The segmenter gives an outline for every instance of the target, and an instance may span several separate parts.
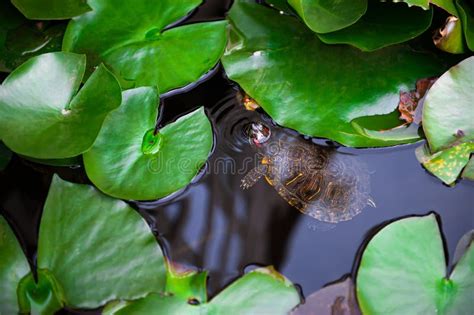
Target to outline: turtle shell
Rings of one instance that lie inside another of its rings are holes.
[[[335,149],[318,145],[306,140],[301,137],[290,134],[284,130],[280,130],[276,133],[273,129],[271,141],[260,149],[264,157],[262,161],[268,165],[265,177],[269,184],[273,186],[281,197],[298,210],[318,220],[333,223],[349,220],[359,213],[370,203],[370,179],[367,167],[353,155],[338,153]]]

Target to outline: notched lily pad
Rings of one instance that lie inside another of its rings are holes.
[[[341,30],[334,32],[322,34],[318,34],[319,38],[324,42],[328,44],[348,44],[356,47],[364,51],[373,51],[391,45],[404,42],[414,38],[421,34],[428,29],[431,24],[432,16],[432,9],[426,11],[420,8],[414,7],[411,8],[403,4],[392,3],[388,2],[381,2],[377,0],[371,0],[366,14],[354,24]]]
[[[121,89],[115,77],[102,64],[98,67],[79,91],[85,68],[85,56],[70,53],[56,52],[34,57],[16,69],[8,76],[0,87],[0,137],[11,150],[19,154],[40,159],[57,159],[75,157],[88,150],[93,143],[108,113],[120,105],[121,95]]]
[[[431,154],[428,147],[424,145],[416,149],[416,155],[419,162],[431,173],[448,185],[453,185],[469,161],[471,155],[474,151],[474,143],[464,143],[435,153],[436,154]]]
[[[466,59],[450,69],[439,78],[433,85],[427,94],[424,105],[423,114],[423,128],[431,150],[434,153],[439,151],[461,143],[474,141],[474,69],[474,56]]]
[[[71,20],[66,32],[63,45],[64,51],[72,51],[87,54],[92,66],[102,61],[109,65],[120,79],[123,88],[131,88],[141,86],[158,86],[161,93],[184,86],[197,80],[217,64],[224,50],[226,39],[226,22],[222,21],[198,23],[167,29],[167,26],[181,19],[200,4],[203,0],[183,0],[178,2],[174,0],[138,0],[121,3],[118,7],[115,0],[88,0],[89,4],[94,10]]]
[[[0,215],[0,297],[0,314],[19,314],[19,308],[17,294],[17,288],[22,278],[23,278],[30,272],[30,268],[19,243],[10,227],[4,217]]]
[[[37,262],[39,270],[48,270],[61,287],[64,294],[64,301],[67,306],[75,308],[95,308],[115,299],[135,299],[143,297],[149,293],[163,290],[165,285],[165,265],[162,252],[152,232],[142,217],[125,203],[104,195],[91,186],[68,183],[54,176],[45,205],[40,225]]]
[[[399,220],[390,224],[377,233],[370,241],[363,253],[357,276],[357,297],[363,314],[469,314],[472,310],[472,289],[474,285],[474,277],[472,267],[474,263],[474,247],[472,243],[457,264],[450,276],[446,277],[445,255],[440,231],[435,215],[431,214],[423,217],[412,217]]]
[[[230,79],[235,81],[280,125],[294,129],[305,135],[328,138],[349,146],[361,147],[386,146],[416,141],[420,137],[412,130],[394,131],[394,134],[381,133],[371,125],[354,126],[353,121],[361,117],[390,114],[395,110],[399,101],[399,91],[410,91],[418,79],[439,75],[443,71],[443,67],[433,55],[415,52],[406,45],[393,46],[370,53],[365,53],[349,46],[337,45],[326,45],[319,40],[317,36],[294,17],[280,14],[275,10],[257,4],[249,0],[236,0],[228,16],[231,24],[230,42],[222,62]]]
[[[213,145],[213,133],[211,124],[202,107],[182,117],[158,130],[154,130],[158,113],[159,97],[156,88],[142,87],[123,92],[123,104],[108,116],[100,133],[92,148],[84,154],[84,162],[87,174],[93,183],[101,190],[107,194],[122,199],[145,200],[152,200],[164,197],[187,186],[201,169],[207,160]]]
[[[109,315],[142,314],[146,315],[165,314],[187,314],[191,315],[220,314],[234,314],[249,315],[260,314],[285,315],[301,301],[297,290],[289,281],[270,267],[265,268],[260,268],[246,274],[234,282],[215,297],[208,303],[195,304],[172,294],[161,294],[155,293],[150,295],[143,299],[122,304],[118,306],[107,307],[104,313]]]
[[[68,19],[82,14],[91,10],[90,6],[87,4],[87,0],[10,0],[28,19],[45,20],[53,20]]]

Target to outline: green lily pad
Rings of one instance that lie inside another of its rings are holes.
[[[7,166],[9,163],[12,157],[12,153],[1,141],[0,143],[0,171],[4,170]]]
[[[288,2],[295,10],[311,30],[318,33],[326,33],[336,31],[347,27],[358,21],[365,13],[367,9],[368,0],[288,0]]]
[[[348,44],[356,47],[364,51],[373,51],[391,45],[404,42],[414,38],[418,36],[428,29],[431,24],[432,16],[432,9],[427,11],[417,7],[411,7],[401,4],[386,2],[381,2],[377,0],[371,0],[366,14],[351,26],[335,32],[322,34],[318,34],[319,38],[324,42],[328,44]]]
[[[246,274],[237,280],[219,294],[208,303],[193,305],[175,295],[157,294],[152,294],[143,299],[125,304],[123,308],[110,311],[104,311],[104,314],[114,314],[118,315],[133,314],[162,315],[195,314],[199,315],[224,314],[230,314],[249,315],[260,314],[285,315],[300,302],[299,294],[295,287],[285,278],[271,268],[260,268]]]
[[[0,293],[0,314],[18,314],[19,310],[17,294],[17,288],[22,278],[26,276],[30,272],[30,268],[19,243],[16,238],[13,232],[10,228],[6,220],[0,214]]]
[[[353,120],[362,117],[389,114],[395,110],[399,102],[399,92],[412,90],[418,79],[439,75],[444,69],[432,55],[415,52],[405,45],[399,45],[368,53],[349,46],[335,45],[326,45],[320,41],[316,35],[293,17],[279,14],[276,10],[259,5],[249,0],[236,0],[228,16],[232,26],[229,46],[223,59],[223,63],[229,78],[235,81],[280,125],[294,129],[305,135],[328,138],[349,146],[363,147],[374,146],[388,146],[406,142],[406,134],[401,139],[394,139],[395,135],[388,138],[374,134],[367,136],[352,124]],[[372,126],[362,126],[368,130],[373,130]]]
[[[474,263],[474,246],[471,245],[455,267],[449,278],[446,278],[447,272],[443,243],[435,215],[431,214],[423,217],[413,217],[402,219],[390,224],[377,233],[370,241],[363,253],[357,276],[357,297],[363,314],[469,314],[472,310],[472,289],[474,285],[474,276],[472,267]]]
[[[467,45],[471,51],[474,51],[474,5],[472,2],[461,0],[456,0],[456,6],[458,10],[460,19],[461,19],[463,26],[464,34]]]
[[[450,69],[438,79],[427,93],[423,109],[423,128],[432,153],[448,148],[453,145],[464,142],[474,141],[474,79],[474,56],[466,59]]]
[[[474,180],[474,159],[472,156],[471,158],[465,167],[462,173],[462,177],[466,179],[473,180]]]
[[[226,39],[226,22],[222,21],[199,23],[165,29],[169,25],[184,17],[200,4],[203,0],[184,0],[177,2],[173,0],[140,0],[124,2],[117,6],[116,0],[89,0],[89,4],[94,10],[71,20],[66,32],[63,45],[64,51],[71,51],[88,54],[92,66],[101,61],[106,62],[121,80],[122,88],[129,88],[143,86],[159,86],[160,93],[184,86],[197,80],[216,65],[224,50]]]
[[[166,196],[187,186],[201,169],[207,160],[213,145],[213,133],[211,124],[202,107],[184,116],[160,129],[155,135],[155,127],[158,114],[159,95],[154,87],[142,87],[124,92],[122,105],[108,116],[100,133],[92,148],[83,155],[86,172],[93,183],[105,193],[121,199],[152,200]]]
[[[95,308],[115,299],[135,299],[143,297],[149,293],[163,290],[165,285],[165,264],[162,252],[153,234],[142,217],[125,203],[102,194],[91,186],[68,183],[54,176],[45,205],[40,225],[37,262],[39,270],[48,270],[62,288],[67,306],[81,308]]]
[[[40,159],[57,159],[74,157],[88,150],[92,145],[108,113],[120,105],[121,95],[121,89],[115,77],[102,65],[97,68],[79,92],[77,92],[83,76],[85,67],[85,56],[69,53],[57,52],[33,57],[10,74],[0,87],[0,139],[13,151],[19,154]]]
[[[61,50],[62,39],[65,29],[65,25],[61,24],[52,24],[48,22],[32,22],[23,17],[9,1],[0,1],[0,71],[5,72],[10,72],[30,58],[39,54]]]
[[[46,315],[53,314],[57,311],[61,310],[65,305],[65,300],[62,289],[52,274],[46,270],[37,270],[37,276],[38,280],[36,281],[31,272],[27,277],[23,278],[18,286],[18,300],[20,307],[21,314],[37,314]]]
[[[45,20],[53,20],[68,19],[85,13],[91,10],[86,0],[10,0],[28,19]]]
[[[471,153],[474,152],[474,143],[464,143],[438,152],[432,155],[429,153],[429,148],[425,145],[416,149],[416,154],[417,158],[427,170],[448,185],[454,184],[457,179],[467,164],[468,164]]]
[[[427,10],[430,8],[430,4],[433,4],[443,9],[449,13],[455,16],[459,15],[458,14],[454,1],[455,0],[395,0],[392,2],[404,2],[408,4],[410,6],[417,6]]]

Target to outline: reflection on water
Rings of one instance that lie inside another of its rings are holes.
[[[251,123],[248,131],[251,145],[260,155],[258,165],[245,176],[242,181],[242,187],[246,189],[250,188],[263,176],[270,185],[274,187],[278,194],[292,206],[304,213],[318,220],[333,223],[350,220],[364,209],[368,205],[375,205],[370,196],[370,180],[368,168],[353,155],[338,153],[335,148],[319,146],[308,140],[283,128],[275,126],[270,127],[261,122]]]

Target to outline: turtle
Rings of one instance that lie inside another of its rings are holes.
[[[353,155],[340,153],[334,148],[320,145],[292,133],[284,128],[275,126],[271,128],[261,122],[253,122],[246,129],[246,133],[251,144],[257,151],[259,157],[257,166],[248,172],[241,181],[241,187],[248,190],[263,176],[284,200],[301,212],[323,222],[336,223],[349,220],[358,214],[368,205],[376,207],[370,195],[370,177],[367,166]]]

